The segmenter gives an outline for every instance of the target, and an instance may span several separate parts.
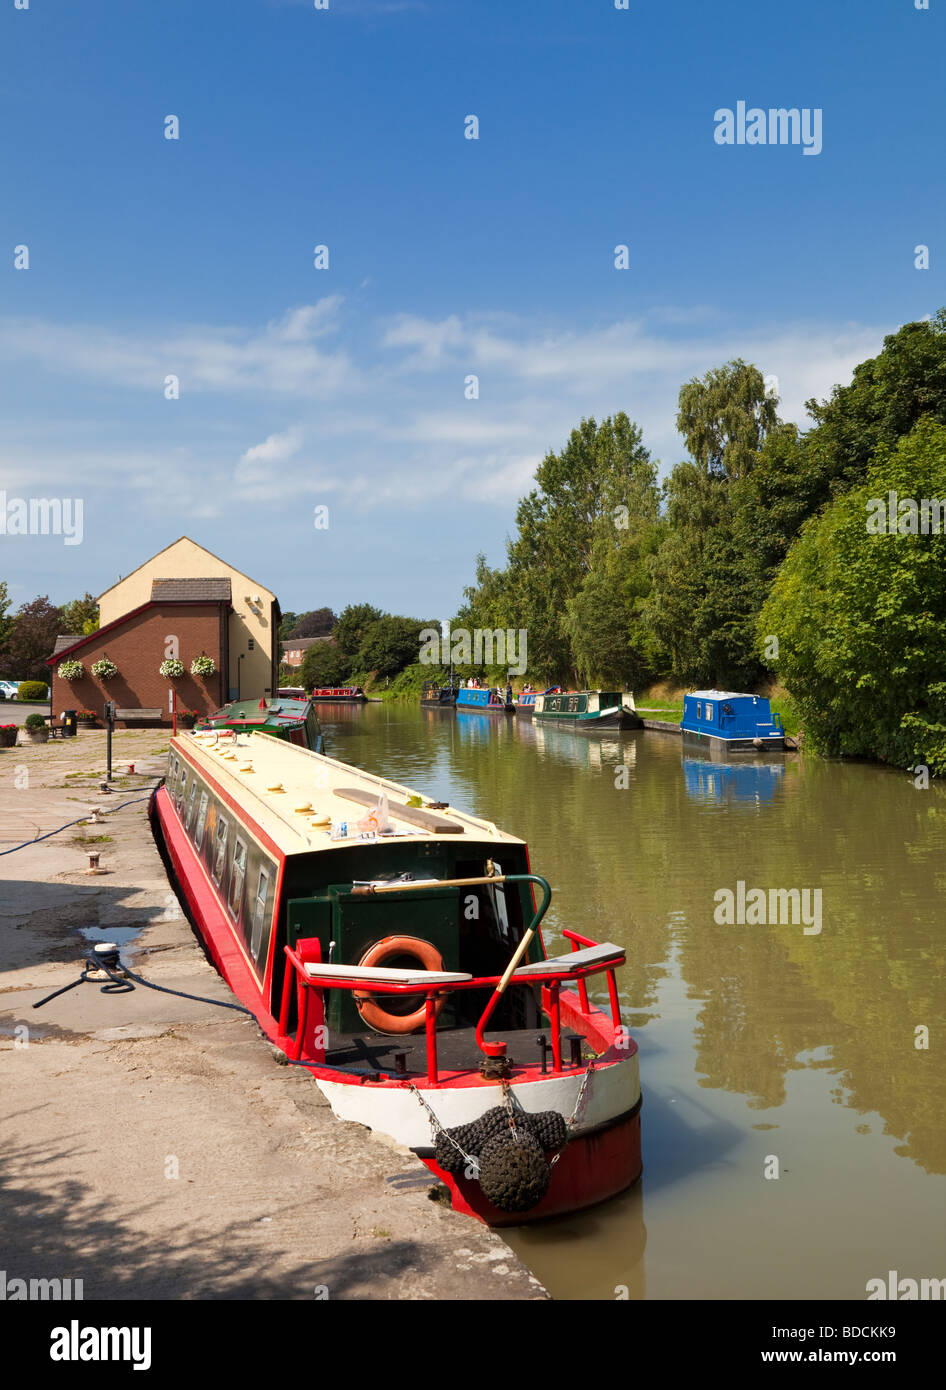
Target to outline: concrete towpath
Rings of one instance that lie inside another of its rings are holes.
[[[233,1001],[181,913],[148,826],[145,801],[108,814],[103,825],[80,824],[0,859],[0,1127],[4,1158],[0,1178],[0,1269],[9,1279],[82,1279],[84,1299],[180,1299],[531,1300],[548,1296],[497,1234],[428,1198],[434,1181],[418,1160],[391,1140],[337,1120],[306,1070],[279,1066],[255,1021],[240,1013],[139,988],[132,993],[105,996],[89,982],[34,1011],[33,1003],[77,977],[88,940],[118,940],[131,967],[156,983],[214,999]],[[83,732],[74,740],[0,751],[0,851],[72,821],[144,796],[164,769],[166,741],[159,730],[115,734],[115,790],[103,795],[104,733]],[[100,854],[100,875],[85,873],[92,852]]]

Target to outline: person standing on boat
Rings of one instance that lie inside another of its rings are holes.
[[[513,693],[510,681],[507,678],[506,697],[506,705],[512,704],[513,700]]]

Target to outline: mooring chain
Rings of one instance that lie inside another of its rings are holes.
[[[581,1085],[574,1109],[567,1123],[567,1127],[570,1131],[577,1122],[580,1113],[585,1099],[586,1093],[595,1064],[595,1058],[589,1060]]]
[[[469,1167],[472,1167],[474,1174],[478,1171],[478,1163],[475,1157],[469,1155],[462,1146],[441,1123],[435,1113],[413,1082],[408,1087],[414,1094],[422,1106],[427,1112],[434,1128],[435,1138],[443,1135],[459,1152]]]
[[[519,1133],[516,1127],[515,1120],[515,1106],[513,1100],[511,1088],[508,1080],[504,1078],[500,1078],[500,1085],[502,1089],[504,1104],[508,1112],[508,1122],[510,1131],[515,1141],[519,1142]]]

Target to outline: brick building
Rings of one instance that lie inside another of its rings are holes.
[[[277,689],[279,605],[274,595],[185,536],[100,595],[100,628],[90,636],[61,635],[50,658],[53,712],[87,707],[100,715],[108,699],[128,715],[118,719],[119,727],[170,721],[172,690],[178,707],[208,713],[231,698],[254,698],[272,694]],[[158,669],[166,657],[176,655],[184,664],[185,674],[178,678],[163,677]],[[93,675],[91,665],[106,656],[119,670],[108,682]],[[213,658],[215,673],[202,677],[189,672],[193,659],[202,655]],[[64,660],[82,662],[83,675],[68,681],[58,673]]]
[[[330,635],[326,635],[304,638],[292,638],[281,643],[281,659],[284,666],[294,669],[300,667],[307,652],[313,645],[328,642],[334,644],[334,638]]]

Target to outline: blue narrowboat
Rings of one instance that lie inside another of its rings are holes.
[[[515,703],[505,699],[505,693],[497,688],[473,688],[465,687],[458,690],[456,697],[456,708],[458,712],[495,713],[515,713]]]
[[[751,694],[710,690],[687,693],[684,698],[684,712],[680,727],[683,735],[730,749],[785,748],[785,737],[780,716],[771,714],[769,698]]]

